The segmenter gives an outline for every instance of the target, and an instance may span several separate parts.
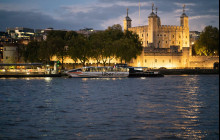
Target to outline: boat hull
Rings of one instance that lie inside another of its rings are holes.
[[[131,75],[130,73],[128,77],[164,77],[164,75],[162,74],[158,74],[160,73],[156,74],[142,73],[132,73]]]
[[[129,76],[129,72],[71,72],[67,73],[69,77],[76,78],[120,78],[127,77]]]

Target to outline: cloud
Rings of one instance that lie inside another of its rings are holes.
[[[35,12],[39,12],[39,7],[35,5],[35,6],[27,4],[23,3],[25,4],[22,4],[16,3],[16,7],[15,4],[4,3],[0,3],[0,10],[7,11],[11,11],[11,12],[15,11],[14,12],[18,11],[22,11],[25,12],[26,10],[26,12],[29,11]]]
[[[100,8],[104,10],[105,8],[122,7],[138,7],[139,5],[139,3],[135,2],[129,2],[121,1],[117,1],[119,2],[111,3],[93,3],[89,5],[83,5],[81,4],[75,5],[61,6],[62,9],[68,11],[66,12],[70,12],[74,14],[81,13],[90,13],[90,12]],[[141,6],[149,6],[150,3],[148,2],[145,2],[141,3]]]
[[[0,10],[0,21],[1,27],[0,25],[0,30],[5,31],[6,29],[6,27],[23,27],[32,28],[36,29],[39,28],[43,29],[49,27],[58,27],[63,24],[61,24],[57,21],[52,18],[52,17],[45,15],[41,13],[29,12],[19,11],[21,12],[15,11],[6,11]]]
[[[15,2],[13,3],[8,2],[4,3],[0,2],[0,30],[5,30],[6,27],[13,27],[20,26],[32,28],[43,28],[52,27],[58,29],[78,30],[85,27],[89,27],[100,30],[101,29],[105,29],[109,26],[111,26],[114,24],[119,24],[123,25],[123,20],[126,15],[126,8],[129,8],[129,15],[133,21],[132,22],[132,26],[139,26],[139,0],[81,0],[84,2],[78,1],[67,0],[59,1],[49,0],[45,1],[41,0],[31,2],[26,2],[24,0],[19,3],[15,0],[10,0]],[[199,2],[196,0],[154,0],[148,1],[144,0],[140,0],[141,4],[141,25],[147,25],[148,16],[151,12],[151,6],[153,2],[157,8],[158,6],[158,14],[161,18],[162,25],[179,25],[180,21],[180,16],[182,13],[182,5],[185,4],[186,6],[186,14],[188,15],[190,23],[190,28],[194,30],[198,29],[202,30],[200,25],[211,25],[219,27],[219,5],[219,0],[200,0]],[[53,4],[50,5],[51,1]]]
[[[189,20],[193,20],[202,19],[212,19],[219,18],[219,16],[211,15],[200,15],[196,16],[193,16],[189,17]]]
[[[196,6],[196,4],[194,3],[180,3],[176,2],[173,4],[179,7],[183,7],[184,4],[186,7],[189,6]]]

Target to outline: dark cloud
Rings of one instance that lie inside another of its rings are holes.
[[[6,11],[0,10],[0,24],[1,22],[0,30],[6,30],[6,27],[20,27],[37,28],[43,28],[48,27],[55,26],[56,22],[54,19],[48,16],[38,13],[28,12],[24,12]]]
[[[56,29],[65,29],[72,30],[77,29],[81,27],[81,23],[72,23],[69,21],[62,21],[55,19],[50,16],[40,13],[30,12],[24,11],[26,12],[20,11],[8,11],[0,10],[0,31],[5,31],[7,27],[24,27],[36,29],[46,29],[44,28],[52,27]]]
[[[25,27],[37,29],[38,28],[43,28],[52,27],[56,29],[78,30],[86,27],[90,27],[96,29],[104,29],[103,24],[112,24],[116,21],[121,24],[126,14],[126,8],[129,8],[129,13],[132,19],[138,19],[138,10],[139,10],[138,5],[139,0],[97,0],[96,2],[90,3],[79,4],[69,5],[60,5],[55,8],[51,6],[49,7],[50,11],[41,11],[41,9],[35,10],[36,11],[30,10],[22,11],[17,9],[17,11],[0,10],[0,30],[4,30],[8,27]],[[141,3],[146,3],[141,6],[141,9],[146,13],[141,13],[141,18],[145,21],[150,13],[151,9],[151,5],[153,2],[157,8],[158,6],[158,14],[162,20],[162,24],[166,24],[171,25],[177,21],[174,22],[175,18],[179,18],[182,12],[182,4],[186,3],[186,13],[191,19],[190,23],[192,24],[193,30],[198,29],[203,26],[210,24],[219,27],[219,1],[217,0],[180,0],[154,0],[148,1],[144,0],[140,0]],[[165,21],[167,17],[173,21],[169,20]],[[108,23],[107,21],[112,21]],[[202,24],[201,26],[198,24]]]

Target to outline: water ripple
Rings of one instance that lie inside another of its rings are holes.
[[[126,78],[116,79],[106,78],[102,79],[94,78],[89,79],[48,78],[0,79],[1,90],[0,93],[0,139],[90,139],[94,140],[109,139],[124,140],[147,139],[174,139],[178,140],[183,139],[219,139],[219,75],[203,75],[199,76],[193,75],[188,76],[166,76],[163,78]]]

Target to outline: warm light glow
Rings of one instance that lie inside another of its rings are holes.
[[[46,77],[45,80],[47,82],[49,82],[53,79],[50,77]]]

